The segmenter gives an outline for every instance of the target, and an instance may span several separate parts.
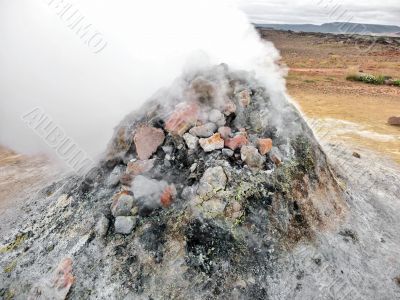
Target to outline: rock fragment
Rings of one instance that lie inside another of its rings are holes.
[[[123,172],[124,172],[124,167],[120,165],[117,165],[113,170],[109,176],[106,184],[111,187],[115,187],[119,182]]]
[[[227,157],[232,157],[234,155],[234,151],[230,149],[225,148],[223,149],[222,150],[222,154]]]
[[[206,124],[194,127],[189,130],[189,133],[194,136],[202,138],[206,138],[212,136],[217,129],[217,126],[213,123],[206,123]]]
[[[258,149],[261,155],[265,155],[266,154],[270,151],[271,151],[272,147],[273,147],[273,143],[272,139],[268,138],[264,139],[258,139],[257,143]]]
[[[192,150],[196,150],[198,147],[199,142],[199,138],[196,137],[189,133],[185,133],[183,136],[183,138],[185,141],[188,148]]]
[[[199,110],[199,106],[194,102],[188,103],[182,103],[176,107],[175,111],[172,113],[166,122],[165,129],[172,134],[175,135],[181,136],[188,131],[191,127],[195,125],[198,119]]]
[[[152,154],[156,152],[158,147],[164,143],[165,135],[162,129],[152,127],[148,126],[143,126],[138,129],[134,137],[134,142],[136,147],[136,151],[140,159],[143,160],[149,159],[152,155]]]
[[[219,133],[217,133],[206,139],[203,138],[199,140],[200,145],[206,153],[207,152],[211,152],[218,149],[223,149],[224,147],[224,141],[221,137]]]
[[[72,273],[72,258],[65,258],[59,264],[50,278],[44,278],[38,283],[34,285],[29,294],[28,299],[45,299],[64,300],[67,296],[71,287],[74,283],[75,279]]]
[[[119,216],[117,217],[116,217],[114,225],[116,234],[117,233],[127,235],[131,233],[133,230],[136,224],[136,217],[130,216]]]
[[[134,198],[130,195],[122,194],[122,195],[118,197],[113,199],[113,202],[111,206],[111,210],[112,214],[114,217],[123,216],[129,216],[132,208],[134,204]]]
[[[241,159],[251,168],[262,168],[265,161],[266,160],[264,156],[262,156],[254,146],[243,146],[241,149]]]
[[[101,216],[96,224],[95,230],[96,234],[97,235],[101,237],[105,237],[107,234],[109,227],[109,219],[107,218],[103,215],[101,215]]]
[[[128,163],[126,171],[127,174],[129,174],[134,177],[141,174],[145,173],[149,171],[153,168],[155,160],[156,159],[152,159],[148,160],[139,160],[133,161]]]
[[[248,140],[245,135],[241,134],[239,134],[232,138],[225,139],[224,146],[234,151],[237,149],[239,149],[243,146],[248,144]]]

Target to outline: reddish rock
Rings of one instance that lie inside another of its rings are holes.
[[[194,102],[189,103],[183,103],[177,107],[173,113],[170,116],[166,122],[165,129],[172,134],[181,136],[189,130],[192,126],[196,125],[198,119],[199,113],[199,106]]]
[[[246,136],[241,134],[239,134],[232,138],[225,139],[225,144],[224,142],[225,147],[226,147],[232,150],[240,149],[243,146],[248,144],[248,140]]]
[[[218,129],[218,133],[220,133],[221,137],[224,139],[226,139],[230,137],[232,133],[232,131],[230,127],[221,127]]]
[[[400,126],[400,117],[398,117],[392,116],[394,117],[390,117],[388,120],[388,123],[389,125]]]
[[[161,205],[166,208],[170,206],[172,204],[176,191],[174,187],[175,186],[167,186],[164,190],[160,198]]]
[[[264,155],[271,151],[272,147],[273,147],[273,143],[272,139],[268,138],[264,139],[258,139],[257,143],[258,149],[261,155]]]
[[[156,159],[152,159],[150,160],[139,160],[131,162],[129,162],[127,166],[126,173],[134,177],[138,175],[142,174],[149,171],[153,168],[155,160]]]
[[[215,133],[214,135],[208,138],[203,139],[203,138],[199,140],[200,145],[206,153],[207,152],[211,152],[211,151],[224,148],[224,141],[219,133]]]
[[[75,280],[75,279],[72,273],[72,258],[64,258],[60,263],[54,271],[51,277],[47,277],[42,279],[37,283],[33,286],[27,298],[30,299],[65,299],[69,291]]]
[[[138,156],[141,160],[145,160],[149,158],[156,152],[158,147],[164,143],[165,135],[162,129],[152,127],[148,126],[143,126],[138,128],[134,137],[134,142],[136,147],[136,151]]]
[[[72,285],[74,281],[74,277],[72,274],[72,259],[70,258],[65,258],[58,266],[54,274],[53,282],[53,286],[58,289],[69,289]]]
[[[244,90],[238,94],[239,101],[240,103],[243,107],[247,107],[251,102],[251,98],[250,93],[248,90]]]

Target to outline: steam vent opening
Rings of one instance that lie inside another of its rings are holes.
[[[47,293],[63,299],[67,294],[70,299],[105,298],[118,295],[117,299],[268,299],[270,282],[279,266],[279,258],[304,240],[313,241],[316,232],[331,226],[345,214],[346,207],[343,194],[328,163],[325,155],[308,126],[294,106],[282,95],[277,103],[271,100],[270,91],[249,72],[230,69],[225,63],[185,74],[174,82],[171,87],[158,92],[139,110],[128,115],[116,128],[102,161],[84,177],[72,177],[57,183],[43,191],[43,195],[55,197],[56,203],[45,216],[30,227],[21,239],[31,240],[29,251],[20,257],[18,263],[26,266],[19,271],[33,280],[29,283],[21,284],[21,291],[35,299]],[[71,261],[66,260],[61,263],[51,284],[39,279],[59,257],[73,257],[73,276],[71,272]],[[31,257],[37,257],[34,264]]]

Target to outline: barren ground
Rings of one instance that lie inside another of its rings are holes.
[[[365,147],[391,158],[400,163],[400,127],[391,126],[387,124],[388,117],[400,115],[400,87],[368,85],[364,83],[347,81],[346,76],[351,73],[362,71],[369,74],[391,76],[396,79],[400,77],[400,49],[385,45],[376,45],[366,52],[359,49],[356,44],[346,44],[330,41],[312,34],[306,36],[287,32],[266,30],[262,33],[268,40],[272,41],[281,52],[282,58],[282,64],[286,64],[289,68],[287,80],[288,92],[299,105],[307,117],[312,120],[311,124],[317,124],[317,132],[321,127],[329,129],[328,134],[325,129],[325,138],[336,141],[345,141],[355,149]]]

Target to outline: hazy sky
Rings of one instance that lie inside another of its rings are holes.
[[[368,0],[364,1],[344,0],[239,0],[241,7],[249,16],[253,22],[264,23],[309,23],[316,24],[339,21],[346,21],[362,23],[384,24],[393,25],[400,25],[400,0]]]

